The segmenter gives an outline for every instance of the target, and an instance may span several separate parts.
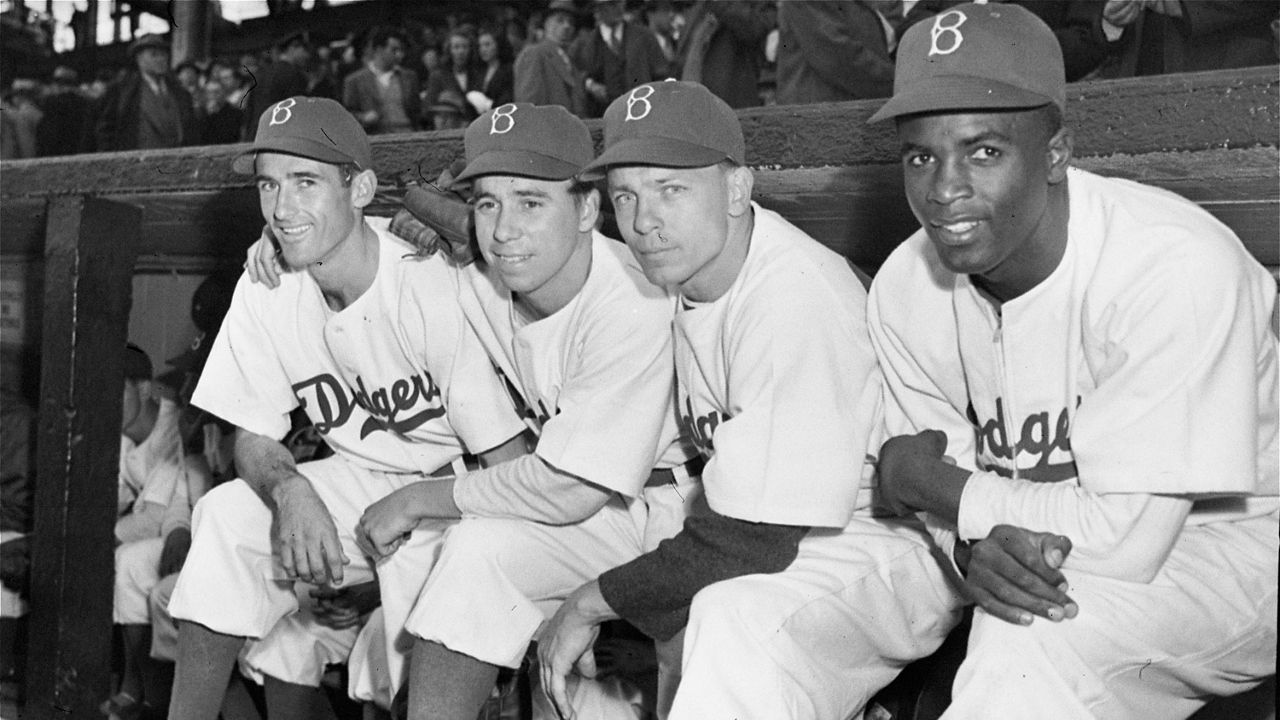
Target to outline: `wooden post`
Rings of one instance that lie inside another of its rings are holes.
[[[131,299],[132,273],[142,213],[134,206],[82,196],[50,199],[46,226],[41,388],[30,593],[29,640],[25,718],[100,718],[97,706],[110,692],[114,539],[122,403],[123,357]]]

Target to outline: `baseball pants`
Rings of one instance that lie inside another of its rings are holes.
[[[1247,520],[1186,527],[1162,569],[1150,583],[1135,583],[1067,570],[1069,593],[1079,606],[1078,617],[1055,623],[1037,617],[1030,626],[1013,625],[976,610],[966,656],[954,683],[952,704],[943,717],[948,720],[1002,717],[1033,717],[1051,719],[1175,719],[1191,716],[1209,697],[1242,693],[1276,671],[1278,523],[1274,515]]]
[[[571,525],[550,525],[522,520],[467,517],[448,531],[441,556],[405,626],[410,633],[491,664],[517,669],[539,628],[570,592],[607,570],[637,557],[651,544],[676,533],[683,522],[687,504],[700,494],[700,482],[688,479],[678,486],[671,484],[646,489],[640,499],[629,501],[617,494],[596,514]]]
[[[694,596],[684,637],[682,676],[669,717],[673,720],[725,720],[757,718],[842,720],[861,716],[865,703],[911,662],[934,652],[957,622],[963,602],[922,526],[905,521],[880,521],[858,515],[844,530],[813,530],[801,542],[796,560],[781,573],[748,575],[711,584]]]
[[[179,576],[179,572],[162,577],[152,590],[148,599],[151,614],[152,640],[150,654],[153,659],[169,662],[177,662],[177,629],[173,619],[168,610],[168,605]]]
[[[386,666],[386,653],[381,650],[385,645],[385,627],[382,607],[374,609],[361,628],[348,656],[348,694],[351,699],[362,702],[371,702],[385,710],[389,710],[394,696],[391,690],[390,676]]]
[[[118,624],[149,624],[151,620],[149,596],[159,581],[158,567],[164,544],[164,538],[153,537],[122,544],[116,548],[113,602],[113,623]]]
[[[247,642],[239,657],[240,674],[260,685],[266,676],[298,685],[320,687],[327,665],[346,663],[360,629],[359,625],[343,629],[335,629],[319,623],[312,612],[314,601],[309,594],[311,584],[298,583],[294,586],[300,610],[281,618],[264,638]]]
[[[299,610],[293,581],[287,578],[270,551],[271,512],[245,482],[238,480],[220,485],[203,497],[194,510],[192,548],[169,605],[172,617],[201,624],[216,632],[274,642],[268,635],[281,619]],[[422,479],[422,475],[382,473],[355,466],[339,456],[298,465],[299,472],[308,478],[335,522],[343,553],[351,561],[344,569],[344,586],[367,582],[378,577],[387,627],[396,629],[386,647],[387,665],[393,687],[398,688],[404,677],[406,654],[413,644],[400,630],[434,563],[445,531],[454,521],[424,521],[395,553],[374,566],[357,547],[354,532],[361,514],[369,505],[401,487]],[[282,627],[294,647],[300,625]],[[310,652],[316,641],[303,641],[301,652]]]

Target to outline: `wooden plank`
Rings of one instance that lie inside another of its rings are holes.
[[[122,357],[127,335],[134,247],[140,225],[140,211],[130,206],[91,198],[67,197],[50,201],[45,258],[41,387],[30,592],[30,638],[24,718],[91,718],[99,716],[97,705],[110,693],[113,547],[121,413]]]
[[[915,227],[902,192],[901,173],[896,163],[810,168],[756,167],[756,198],[865,267],[875,267],[892,246]],[[1172,190],[1206,207],[1235,230],[1249,248],[1265,265],[1280,263],[1276,240],[1280,233],[1280,185],[1277,181],[1280,151],[1273,147],[1123,154],[1079,158],[1075,165],[1104,175],[1124,177]],[[166,255],[238,258],[258,234],[262,222],[255,192],[249,187],[161,193],[115,193],[102,196],[142,208],[143,228],[138,254],[160,259]],[[0,234],[0,252],[7,255],[37,256],[43,240],[44,202],[36,198],[6,200],[4,233]],[[402,190],[386,187],[369,210],[371,214],[387,216],[396,211]]]

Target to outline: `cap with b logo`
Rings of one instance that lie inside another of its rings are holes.
[[[354,117],[339,103],[330,98],[298,97],[287,98],[266,109],[260,117],[252,147],[233,161],[233,169],[238,173],[253,174],[255,156],[261,152],[275,152],[302,157],[333,164],[353,163],[362,170],[372,169],[371,149],[367,134]]]
[[[455,177],[455,183],[490,174],[512,175],[547,180],[566,180],[574,177],[593,156],[594,146],[588,129],[580,119],[560,105],[539,106],[527,103],[508,103],[492,109],[479,117],[468,126],[464,136],[466,167]]]
[[[693,82],[669,80],[642,84],[614,100],[604,114],[604,152],[581,174],[586,180],[602,177],[609,167],[617,165],[641,165],[690,168],[705,167],[727,160],[745,164],[745,144],[740,122],[732,109],[703,85]]]
[[[1002,4],[962,4],[915,24],[905,33],[897,51],[893,97],[868,120],[874,122],[895,117],[933,111],[1033,108],[1052,103],[1065,110],[1065,74],[1061,48],[1050,28],[1033,13],[1018,5]]]

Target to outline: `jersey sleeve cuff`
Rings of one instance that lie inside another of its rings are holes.
[[[998,510],[1004,506],[1003,495],[1007,492],[1006,479],[989,472],[973,471],[967,480],[961,495],[957,519],[956,529],[959,539],[972,540],[982,539],[988,536],[996,524],[1009,523],[1012,519],[999,517]]]

